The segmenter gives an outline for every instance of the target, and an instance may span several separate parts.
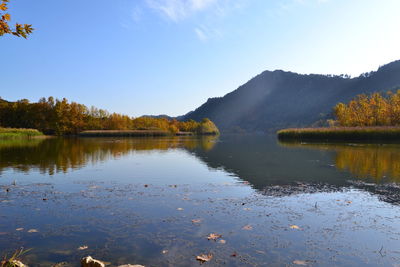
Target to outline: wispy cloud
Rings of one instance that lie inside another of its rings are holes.
[[[142,9],[138,6],[137,6],[133,8],[131,15],[132,19],[136,22],[139,22],[142,18],[142,13],[143,13]]]
[[[176,22],[184,19],[195,13],[206,9],[210,7],[218,2],[218,0],[146,0],[147,5],[151,8],[159,12],[168,18]]]
[[[158,15],[163,17],[167,20],[177,23],[186,22],[192,25],[194,34],[200,41],[205,42],[215,39],[220,39],[223,35],[224,22],[227,17],[231,15],[237,10],[245,8],[246,4],[249,0],[144,0],[145,6],[156,12]]]
[[[204,31],[204,30],[201,29],[196,27],[194,30],[195,30],[196,36],[197,36],[199,40],[204,42],[208,40],[208,36],[207,35]]]
[[[216,39],[221,37],[222,35],[221,31],[214,27],[212,27],[204,25],[201,25],[194,28],[194,31],[198,39],[203,42],[206,42],[211,39]]]

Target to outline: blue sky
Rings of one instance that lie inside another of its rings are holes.
[[[302,73],[349,74],[355,76],[367,71],[375,70],[381,65],[400,58],[400,23],[398,17],[400,10],[400,1],[396,0],[111,0],[11,0],[9,7],[14,22],[31,23],[36,29],[33,35],[27,40],[11,37],[0,37],[1,60],[2,64],[1,73],[0,96],[5,99],[14,100],[26,98],[34,102],[43,96],[65,97],[70,100],[134,116],[149,114],[181,115],[199,106],[210,97],[221,96],[233,90],[264,70],[283,69]]]

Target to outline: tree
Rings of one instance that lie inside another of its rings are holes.
[[[359,95],[347,104],[342,103],[338,103],[334,109],[334,111],[338,124],[342,126],[400,126],[400,89],[397,92],[393,93],[389,91],[386,95],[379,93],[374,93],[370,95]]]
[[[7,11],[8,9],[7,3],[8,5],[9,1],[10,0],[0,0],[0,36],[2,36],[6,34],[11,34],[18,37],[22,37],[26,39],[28,35],[32,33],[34,29],[33,30],[32,25],[28,24],[22,24],[16,23],[14,27],[10,26],[11,16]]]

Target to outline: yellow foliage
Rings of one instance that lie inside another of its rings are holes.
[[[16,23],[14,28],[11,28],[9,24],[8,23],[11,19],[11,15],[8,13],[1,13],[8,10],[8,6],[7,5],[9,1],[7,0],[0,0],[0,36],[2,36],[6,34],[11,34],[18,37],[22,37],[26,39],[28,35],[32,33],[34,29],[33,30],[32,25],[28,24],[20,24]]]
[[[396,126],[400,125],[400,89],[396,93],[388,92],[384,96],[380,93],[374,93],[368,96],[364,94],[358,96],[347,104],[341,103],[337,104],[334,109],[335,115],[340,126],[352,127],[357,126]]]
[[[144,117],[134,118],[124,115],[116,113],[111,114],[104,110],[93,107],[89,109],[84,105],[74,102],[69,103],[67,99],[58,100],[50,97],[47,99],[43,98],[37,103],[29,103],[29,101],[24,99],[13,103],[9,102],[0,102],[0,125],[7,127],[22,128],[29,128],[38,129],[44,133],[61,135],[68,134],[76,134],[82,131],[89,130],[155,130],[167,131],[174,134],[181,132],[202,133],[208,133],[212,130],[206,130],[213,126],[212,131],[217,132],[219,131],[211,121],[207,120],[200,123],[192,120],[186,122],[174,120],[170,120],[166,118]]]

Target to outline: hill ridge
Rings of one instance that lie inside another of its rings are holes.
[[[316,122],[332,117],[332,108],[339,102],[346,102],[357,95],[363,93],[392,90],[400,85],[400,59],[379,67],[376,71],[367,72],[352,78],[347,75],[301,74],[278,69],[273,71],[266,70],[255,76],[235,90],[220,97],[209,97],[206,102],[194,110],[181,117],[185,120],[190,119],[198,120],[205,117],[210,118],[223,131],[240,131],[263,132],[288,127],[310,126]]]

